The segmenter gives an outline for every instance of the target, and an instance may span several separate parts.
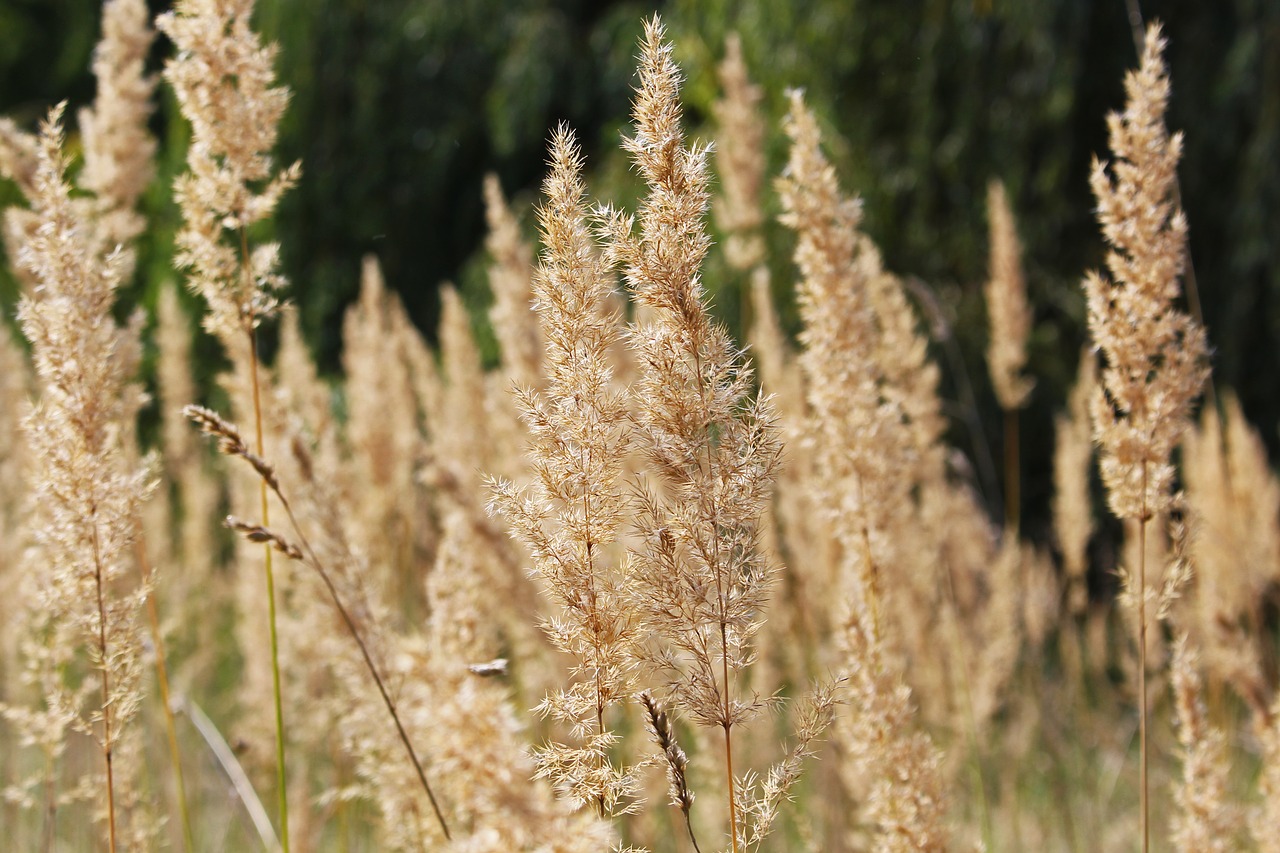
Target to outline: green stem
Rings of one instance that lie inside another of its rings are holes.
[[[278,784],[278,806],[280,825],[280,840],[283,853],[289,853],[288,791],[285,758],[285,740],[279,660],[277,620],[271,544],[264,544],[265,568],[269,613],[269,626],[276,736],[276,757]],[[256,452],[261,456],[265,455],[262,415],[258,374],[258,349],[255,331],[250,327],[249,332],[252,386],[256,439]],[[260,484],[262,522],[264,527],[269,526],[268,486],[263,480]]]

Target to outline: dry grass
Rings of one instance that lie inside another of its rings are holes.
[[[1275,851],[1280,765],[1280,702],[1275,685],[1276,628],[1262,603],[1280,581],[1280,485],[1234,399],[1191,418],[1207,371],[1205,334],[1177,307],[1187,227],[1172,190],[1181,139],[1163,127],[1169,88],[1154,28],[1122,111],[1111,118],[1113,163],[1093,170],[1109,273],[1085,279],[1094,346],[1059,426],[1054,472],[1025,471],[1012,451],[1003,526],[977,496],[968,465],[944,440],[947,423],[929,334],[907,285],[887,267],[824,153],[819,121],[795,92],[786,118],[765,116],[736,41],[726,45],[718,148],[685,138],[678,70],[658,19],[645,25],[631,132],[621,142],[645,188],[635,212],[593,201],[572,130],[553,131],[534,250],[495,180],[485,185],[501,370],[485,373],[459,296],[444,288],[439,353],[431,351],[370,259],[344,326],[344,377],[320,378],[283,297],[275,247],[248,239],[300,173],[273,165],[274,130],[289,99],[250,23],[251,0],[185,0],[157,25],[179,48],[164,73],[194,130],[188,169],[175,188],[185,218],[175,265],[208,306],[200,319],[227,349],[229,415],[186,409],[223,452],[202,445],[180,414],[199,392],[191,379],[192,318],[168,289],[157,306],[159,446],[139,447],[141,320],[115,321],[115,291],[132,273],[129,243],[149,226],[135,208],[156,152],[145,130],[155,81],[142,72],[151,33],[139,0],[112,0],[97,61],[100,98],[79,120],[86,154],[78,172],[66,159],[60,109],[34,134],[0,121],[0,168],[28,200],[6,213],[5,237],[27,290],[17,314],[29,351],[0,332],[0,773],[6,841],[15,849],[584,850],[745,851],[1131,850],[1138,846]],[[1024,342],[1035,317],[1021,283],[1013,214],[993,184],[990,371],[1012,425],[1030,389]],[[766,265],[764,130],[776,123],[790,141],[788,165],[772,186],[796,244],[794,279],[804,329],[794,345],[780,329]],[[727,232],[726,265],[750,276],[750,357],[715,319],[706,297],[711,213]],[[1017,482],[1053,476],[1056,546],[1027,540],[1019,528]],[[1111,541],[1089,498],[1095,435],[1112,512],[1132,525],[1127,546]],[[1129,580],[1125,611],[1089,595],[1088,579],[1119,568]],[[258,327],[280,320],[280,345],[273,365],[258,357]]]

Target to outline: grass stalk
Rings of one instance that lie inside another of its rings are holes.
[[[269,618],[269,629],[276,738],[276,755],[278,790],[278,809],[280,825],[280,839],[283,853],[290,853],[289,832],[287,774],[285,758],[285,739],[279,659],[276,605],[272,550],[270,544],[264,544],[264,552]],[[251,323],[246,327],[250,348],[250,367],[255,427],[256,451],[260,457],[265,455],[264,435],[258,371],[258,346],[255,326]],[[243,227],[239,231],[241,250],[241,264],[244,277],[251,281],[247,235]],[[268,489],[265,481],[260,481],[260,505],[263,527],[270,525]]]
[[[237,429],[215,413],[196,406],[187,406],[184,412],[207,433],[218,438],[221,452],[241,458],[254,468],[264,489],[275,495],[285,512],[292,529],[302,543],[300,548],[261,525],[250,525],[229,516],[227,524],[254,542],[262,542],[266,548],[279,549],[289,557],[309,565],[319,575],[343,621],[356,642],[366,666],[374,680],[384,703],[393,720],[399,736],[412,762],[446,840],[453,840],[436,798],[401,720],[393,700],[349,609],[344,605],[330,574],[318,557],[294,513],[291,503],[281,489],[273,468],[260,456],[249,451]]]
[[[195,848],[174,714],[171,702],[165,650],[154,589],[149,589],[146,598],[146,608],[156,656],[155,666],[162,705],[168,743],[177,791],[179,809],[183,832],[184,848],[188,853],[193,853]],[[140,536],[135,541],[135,553],[139,564],[144,585],[151,584],[150,566],[142,540]]]
[[[597,607],[598,598],[595,587],[594,544],[591,534],[591,525],[590,502],[585,489],[582,498],[582,507],[587,568],[588,597],[591,612],[590,619],[592,625],[598,624]],[[597,634],[593,633],[592,638],[594,658],[593,674],[597,731],[602,737],[605,733],[604,712],[605,703],[600,664],[601,652]],[[606,801],[603,792],[597,799],[597,808],[599,816],[603,819],[607,818]],[[590,449],[584,446],[581,454],[583,458],[582,466],[583,470],[590,470]],[[601,764],[607,760],[601,755]]]
[[[727,645],[722,648],[724,652],[722,659],[725,688],[724,698],[725,704],[725,719],[723,724],[728,785],[728,796],[730,825],[732,848],[733,853],[738,853],[738,839],[735,786],[731,733],[732,726]],[[728,641],[723,620],[721,626],[722,643]]]
[[[359,630],[347,607],[343,603],[329,573],[319,559],[298,522],[290,503],[277,486],[272,485],[272,490],[283,506],[292,528],[297,535],[306,551],[307,560],[322,580],[336,608],[360,650],[364,663],[374,680],[384,704],[392,718],[400,739],[408,754],[420,783],[427,795],[437,821],[446,839],[451,842],[452,836],[437,799],[430,785],[421,762],[404,727],[395,704]],[[268,488],[267,481],[262,479],[263,489]],[[269,541],[265,547],[272,547]]]
[[[264,549],[269,618],[269,628],[276,738],[276,756],[278,787],[278,805],[281,847],[284,853],[289,853],[289,834],[288,801],[281,682],[280,677],[275,589],[271,545],[265,544]],[[256,451],[260,456],[264,454],[264,444],[258,373],[258,351],[256,333],[251,329],[249,333],[251,360],[252,389],[255,421]],[[269,525],[268,489],[265,482],[260,482],[260,489],[263,526]]]
[[[1149,514],[1146,508],[1148,470],[1145,461],[1142,469],[1143,491],[1143,510],[1139,518],[1138,615],[1139,687],[1140,796],[1140,828],[1142,853],[1149,853],[1149,804],[1147,722],[1148,708],[1146,682],[1147,638],[1146,604],[1146,533]]]
[[[96,520],[90,519],[93,529],[93,551],[95,570],[95,580],[98,614],[100,669],[102,687],[103,749],[106,769],[107,805],[109,828],[109,850],[113,853],[117,850],[117,839],[114,804],[113,749],[111,727],[111,704],[108,644],[107,639],[107,615],[105,601],[104,581],[99,539]]]
[[[719,521],[719,503],[713,496],[711,507],[713,538],[713,557],[719,614],[719,627],[721,640],[722,674],[724,687],[722,728],[724,732],[729,818],[732,853],[738,853],[738,838],[735,781],[733,768],[731,731],[733,723],[727,635],[727,605],[731,590],[725,587],[732,582],[732,578],[725,578],[720,558]],[[703,368],[700,349],[694,348],[693,353],[698,381],[698,389],[701,411],[706,412],[710,409],[706,377]],[[714,446],[709,436],[703,441],[707,456],[706,471],[709,476],[714,469]]]

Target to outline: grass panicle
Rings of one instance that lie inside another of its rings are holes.
[[[1023,374],[1027,356],[1027,342],[1033,320],[1027,298],[1026,284],[1021,265],[1021,248],[1010,203],[1003,183],[993,180],[988,187],[988,209],[990,253],[989,276],[984,289],[989,328],[987,362],[996,396],[1004,413],[1004,433],[1005,483],[1003,496],[1006,528],[1015,532],[1020,522],[1021,506],[1018,411],[1025,406],[1035,382]]]
[[[759,548],[760,518],[781,449],[774,413],[767,399],[754,395],[750,366],[707,312],[700,269],[711,242],[703,224],[709,205],[707,147],[685,147],[679,99],[680,76],[659,20],[648,21],[641,46],[640,79],[633,106],[634,133],[623,142],[648,190],[637,215],[638,233],[631,217],[608,207],[599,213],[608,258],[618,264],[641,314],[630,335],[642,370],[633,391],[641,403],[636,414],[638,439],[655,478],[643,497],[638,524],[644,544],[635,554],[636,603],[657,642],[647,653],[677,707],[700,725],[723,730],[731,848],[740,849],[742,826],[738,818],[731,731],[764,707],[761,698],[735,692],[735,680],[752,660],[751,639],[758,630],[774,571]]]
[[[1191,409],[1208,376],[1205,331],[1175,306],[1186,261],[1187,220],[1176,202],[1176,167],[1183,146],[1181,134],[1168,135],[1164,118],[1171,89],[1163,57],[1165,43],[1158,24],[1147,29],[1140,68],[1126,76],[1127,107],[1108,117],[1110,145],[1116,160],[1110,167],[1095,160],[1090,182],[1098,203],[1097,216],[1110,249],[1105,259],[1111,279],[1091,272],[1084,281],[1091,337],[1103,356],[1099,386],[1091,406],[1095,439],[1100,447],[1099,467],[1113,514],[1138,523],[1138,565],[1130,570],[1137,615],[1140,745],[1140,834],[1142,851],[1149,850],[1147,648],[1149,586],[1145,543],[1147,524],[1172,508],[1174,471],[1171,455],[1189,425]]]
[[[106,825],[103,834],[113,852],[130,837],[127,804],[139,805],[129,770],[118,764],[129,727],[141,705],[143,646],[140,609],[148,591],[134,572],[131,549],[143,504],[151,490],[152,473],[146,464],[131,466],[123,440],[126,418],[134,415],[129,385],[136,362],[130,356],[129,336],[138,326],[118,327],[111,313],[128,261],[126,249],[105,254],[84,220],[66,178],[61,105],[41,125],[32,208],[37,227],[18,260],[37,281],[37,288],[20,302],[19,319],[31,345],[39,398],[25,419],[26,442],[34,461],[33,494],[38,511],[30,569],[37,577],[38,598],[31,603],[45,611],[46,630],[65,637],[75,634],[79,670],[64,654],[57,666],[59,680],[81,677],[99,686],[95,700],[69,681],[44,697],[51,713],[43,718],[94,738],[103,759],[102,815]]]
[[[533,285],[534,309],[539,318],[544,349],[545,392],[540,396],[529,386],[517,390],[518,405],[530,433],[529,461],[535,477],[528,490],[495,480],[491,507],[508,519],[514,536],[530,551],[536,571],[558,609],[544,627],[553,646],[573,657],[575,682],[546,696],[538,712],[573,728],[582,745],[551,742],[537,751],[540,769],[571,801],[594,804],[602,816],[632,810],[638,790],[634,767],[615,765],[609,754],[617,740],[606,717],[635,693],[635,638],[640,629],[630,599],[630,581],[624,573],[617,541],[626,509],[621,469],[631,443],[628,396],[614,385],[608,356],[617,327],[608,315],[606,299],[612,275],[595,250],[587,218],[581,156],[571,133],[561,126],[551,143],[551,169],[544,186],[546,201],[538,213],[545,247]]]

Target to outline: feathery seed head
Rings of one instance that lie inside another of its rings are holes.
[[[1093,531],[1093,510],[1090,497],[1090,478],[1094,450],[1089,410],[1096,386],[1096,361],[1092,353],[1085,349],[1081,352],[1076,383],[1069,395],[1068,412],[1057,417],[1055,430],[1053,519],[1055,532],[1063,557],[1064,567],[1069,587],[1070,609],[1077,613],[1083,612],[1087,599],[1085,580],[1087,569],[1087,546]]]
[[[988,212],[990,236],[990,262],[989,278],[984,289],[989,321],[988,365],[996,395],[1002,408],[1009,412],[1018,409],[1025,404],[1034,382],[1021,374],[1026,361],[1026,344],[1032,321],[1021,263],[1021,249],[1012,212],[1003,183],[993,180],[988,187]]]
[[[542,345],[538,325],[531,310],[533,265],[531,249],[522,237],[518,221],[509,206],[496,175],[487,174],[484,181],[484,198],[487,228],[486,248],[491,258],[489,281],[494,300],[490,313],[490,319],[500,342],[504,371],[511,382],[526,386],[537,386],[540,381],[539,370]]]
[[[1176,202],[1176,166],[1181,152],[1181,135],[1168,136],[1164,119],[1170,88],[1162,55],[1164,43],[1157,24],[1148,29],[1140,68],[1126,76],[1127,107],[1123,113],[1113,113],[1108,119],[1111,147],[1116,159],[1111,166],[1095,161],[1090,183],[1098,202],[1098,218],[1111,249],[1106,256],[1111,280],[1091,272],[1084,281],[1092,337],[1106,359],[1092,407],[1095,435],[1102,447],[1100,466],[1113,512],[1121,518],[1152,518],[1170,506],[1173,476],[1170,455],[1188,424],[1190,410],[1208,375],[1205,332],[1191,318],[1174,307],[1185,262],[1187,222]]]
[[[93,107],[79,112],[85,162],[79,183],[97,196],[100,237],[107,246],[130,241],[145,228],[144,220],[133,208],[153,176],[156,142],[146,127],[153,108],[151,99],[157,80],[143,70],[155,34],[149,25],[149,13],[144,0],[111,0],[103,6],[103,36],[94,53],[93,70],[98,80],[98,92]]]
[[[765,221],[761,198],[765,172],[764,125],[758,111],[764,93],[749,79],[742,53],[741,40],[735,32],[726,39],[725,56],[717,71],[724,94],[712,107],[719,128],[716,156],[722,192],[716,208],[717,220],[728,235],[724,253],[731,266],[740,270],[750,269],[764,260],[765,246],[759,230]]]
[[[254,0],[181,0],[172,11],[157,18],[157,25],[175,44],[178,54],[167,62],[164,74],[174,89],[180,108],[193,127],[187,172],[176,181],[175,194],[183,211],[185,224],[177,239],[179,264],[191,270],[191,286],[211,304],[205,323],[211,332],[224,336],[253,329],[279,306],[275,294],[284,283],[277,271],[277,247],[265,244],[250,252],[243,238],[245,228],[272,215],[281,196],[299,179],[300,166],[296,163],[277,174],[270,152],[275,147],[279,122],[289,100],[288,88],[274,85],[275,46],[262,44],[249,25]]]
[[[1242,816],[1230,799],[1230,767],[1225,733],[1211,724],[1203,695],[1203,685],[1198,668],[1198,656],[1190,647],[1185,635],[1175,640],[1171,669],[1178,738],[1183,760],[1182,775],[1174,784],[1174,799],[1177,809],[1171,818],[1171,841],[1179,853],[1226,853],[1239,848],[1237,833]]]
[[[700,724],[728,729],[752,715],[763,704],[756,698],[731,700],[733,675],[747,667],[774,571],[759,545],[759,523],[781,449],[775,414],[769,401],[754,395],[752,369],[722,327],[710,320],[700,280],[700,268],[710,242],[704,223],[708,203],[706,147],[686,146],[678,100],[680,77],[658,19],[648,21],[642,41],[638,87],[633,107],[634,134],[623,142],[648,187],[637,217],[639,234],[632,234],[632,218],[608,209],[601,216],[608,256],[619,260],[630,292],[643,310],[630,335],[642,372],[636,384],[638,438],[663,492],[639,497],[638,530],[645,544],[633,561],[637,583],[636,602],[654,633],[655,647],[646,652],[655,668],[667,678],[674,702]]]
[[[513,536],[526,546],[550,597],[560,608],[545,627],[552,644],[574,657],[576,682],[547,696],[538,711],[570,725],[582,744],[549,743],[537,751],[538,771],[574,802],[594,803],[602,814],[624,813],[634,807],[635,768],[614,765],[609,752],[616,740],[606,721],[606,712],[634,692],[634,663],[630,647],[637,632],[616,544],[625,507],[620,476],[630,443],[627,396],[614,388],[609,358],[617,327],[608,305],[613,273],[595,249],[587,221],[581,155],[571,132],[562,125],[553,133],[549,172],[543,186],[545,199],[538,211],[544,246],[533,282],[533,303],[543,342],[544,396],[524,387],[517,391],[518,404],[530,435],[528,458],[536,479],[527,489],[492,480],[491,509],[507,517]]]
[[[45,696],[54,713],[37,716],[93,736],[106,756],[109,777],[112,754],[141,703],[142,639],[137,611],[148,589],[133,582],[131,546],[138,532],[140,511],[152,488],[150,472],[127,446],[139,393],[128,384],[135,365],[137,324],[119,328],[111,312],[124,269],[124,252],[104,254],[92,221],[84,221],[67,180],[61,121],[64,105],[57,106],[42,125],[33,180],[32,217],[36,225],[18,260],[34,277],[35,288],[20,301],[19,320],[31,344],[40,398],[24,420],[34,470],[35,546],[31,553],[42,618],[47,629],[79,650],[102,686],[100,702],[87,698],[92,691],[67,686],[64,682],[73,670],[68,655],[60,663],[52,693]],[[114,785],[102,785],[107,803],[100,813],[115,822]]]

